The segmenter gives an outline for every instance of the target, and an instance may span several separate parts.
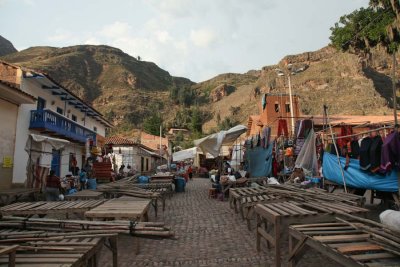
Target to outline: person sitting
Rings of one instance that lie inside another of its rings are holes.
[[[59,200],[61,186],[61,182],[59,177],[55,175],[55,171],[53,170],[52,169],[46,179],[46,201],[55,201]]]

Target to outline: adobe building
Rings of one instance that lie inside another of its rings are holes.
[[[257,135],[265,125],[271,127],[271,137],[276,137],[278,129],[278,122],[280,118],[286,120],[288,129],[290,135],[292,127],[292,121],[295,123],[296,122],[296,118],[300,117],[300,108],[298,95],[292,94],[293,108],[293,112],[294,120],[291,121],[290,98],[289,94],[283,93],[267,93],[262,96],[259,105],[260,114],[250,116],[248,120],[248,125],[247,136]]]

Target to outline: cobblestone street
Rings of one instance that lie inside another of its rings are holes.
[[[268,252],[264,245],[262,253],[257,253],[255,246],[256,242],[255,233],[248,230],[245,221],[230,208],[227,200],[223,202],[215,199],[209,199],[207,194],[210,183],[209,179],[195,178],[187,184],[185,193],[176,193],[167,201],[165,213],[159,211],[159,217],[155,219],[153,211],[150,215],[150,221],[163,221],[175,231],[176,239],[140,239],[140,253],[135,256],[133,240],[131,236],[120,236],[118,243],[118,257],[119,265],[124,267],[131,266],[272,266],[274,258],[272,252]],[[303,259],[297,266],[321,266],[322,257],[314,252],[307,252]],[[99,262],[99,266],[112,266],[111,253],[104,247]],[[324,259],[323,267],[338,266],[335,263]]]

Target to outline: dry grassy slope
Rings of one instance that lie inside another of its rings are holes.
[[[309,66],[306,70],[295,75],[291,79],[293,92],[299,95],[302,113],[312,115],[322,114],[324,104],[328,105],[330,114],[375,115],[391,114],[391,110],[388,106],[391,102],[391,82],[388,76],[390,72],[390,60],[382,50],[376,50],[368,60],[363,59],[353,54],[338,52],[328,46],[320,50],[286,57],[276,65],[264,67],[260,72],[250,72],[258,78],[247,83],[242,82],[235,92],[219,101],[211,104],[211,109],[214,113],[214,118],[204,124],[204,130],[210,130],[216,126],[216,114],[219,112],[221,119],[231,115],[230,107],[240,107],[240,113],[234,117],[244,124],[250,114],[258,114],[258,102],[260,98],[250,97],[256,87],[261,88],[261,93],[274,92],[288,92],[287,78],[278,76],[274,69],[279,68],[284,69],[286,63],[292,63],[296,69],[305,65]],[[212,79],[207,82],[215,87],[220,84]],[[197,90],[207,90],[206,86],[201,87]],[[215,80],[220,80],[218,75]]]
[[[24,66],[43,71],[48,73],[63,85],[70,89],[81,98],[90,103],[105,115],[117,125],[123,126],[121,130],[126,129],[133,125],[139,126],[143,119],[155,110],[159,110],[167,119],[174,114],[169,111],[174,109],[170,100],[168,90],[171,85],[184,86],[190,86],[194,83],[185,78],[173,77],[166,71],[160,68],[152,62],[140,61],[124,53],[118,49],[106,46],[94,46],[83,45],[63,48],[45,47],[34,47],[3,57],[4,60]]]

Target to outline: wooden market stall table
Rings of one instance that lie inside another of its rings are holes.
[[[0,190],[0,206],[8,205],[9,204],[17,201],[24,197],[28,197],[32,199],[32,200],[36,200],[37,196],[37,195],[40,191],[40,189],[36,188],[14,188],[10,189]]]
[[[20,202],[8,205],[0,208],[0,212],[1,216],[10,215],[37,215],[60,214],[66,214],[67,218],[68,215],[73,213],[78,214],[82,214],[87,211],[98,206],[106,200],[79,200],[77,201],[49,201],[27,202]]]
[[[379,230],[383,232],[381,226],[372,233],[368,231],[369,227],[361,223],[339,222],[337,221],[333,223],[326,223],[295,225],[289,227],[289,266],[295,266],[297,262],[303,255],[305,246],[309,246],[329,258],[344,266],[400,266],[400,235],[395,236],[391,235],[383,235],[384,239],[379,240],[376,237],[380,236]],[[389,240],[390,243],[385,244],[385,240]]]
[[[253,188],[249,187],[233,188],[229,191],[229,199],[230,207],[234,209],[237,214],[239,211],[237,204],[239,204],[241,199],[244,197],[247,197],[260,195],[265,193],[264,189],[266,188],[261,186]]]
[[[155,180],[164,180],[164,182],[170,181],[174,179],[175,177],[176,176],[172,174],[168,175],[164,175],[158,174],[159,175],[154,175],[150,176],[150,181]]]
[[[85,200],[102,199],[103,197],[103,192],[101,192],[90,190],[81,190],[83,191],[79,191],[73,194],[67,195],[65,195],[65,200]]]
[[[91,220],[120,220],[143,221],[148,221],[148,212],[151,201],[150,199],[145,199],[130,197],[123,196],[123,197],[112,199],[107,201],[93,209],[89,211],[85,212],[85,217]]]
[[[92,266],[97,266],[97,256],[100,252],[105,241],[109,241],[110,248],[113,256],[113,267],[118,267],[117,256],[117,238],[116,234],[93,236],[84,235],[82,232],[73,233],[72,231],[67,234],[70,236],[63,236],[63,233],[50,233],[46,231],[33,231],[7,228],[0,230],[0,266],[57,267],[71,266],[75,267]]]
[[[332,221],[337,214],[344,213],[355,214],[365,216],[368,210],[363,208],[342,203],[318,202],[305,202],[287,201],[285,202],[263,204],[257,204],[255,208],[257,223],[256,235],[257,239],[256,245],[257,247],[257,251],[260,251],[260,246],[261,238],[265,239],[269,248],[270,243],[275,247],[275,266],[281,266],[281,255],[280,251],[281,241],[281,235],[287,233],[288,226],[294,223],[302,223],[323,222]]]

